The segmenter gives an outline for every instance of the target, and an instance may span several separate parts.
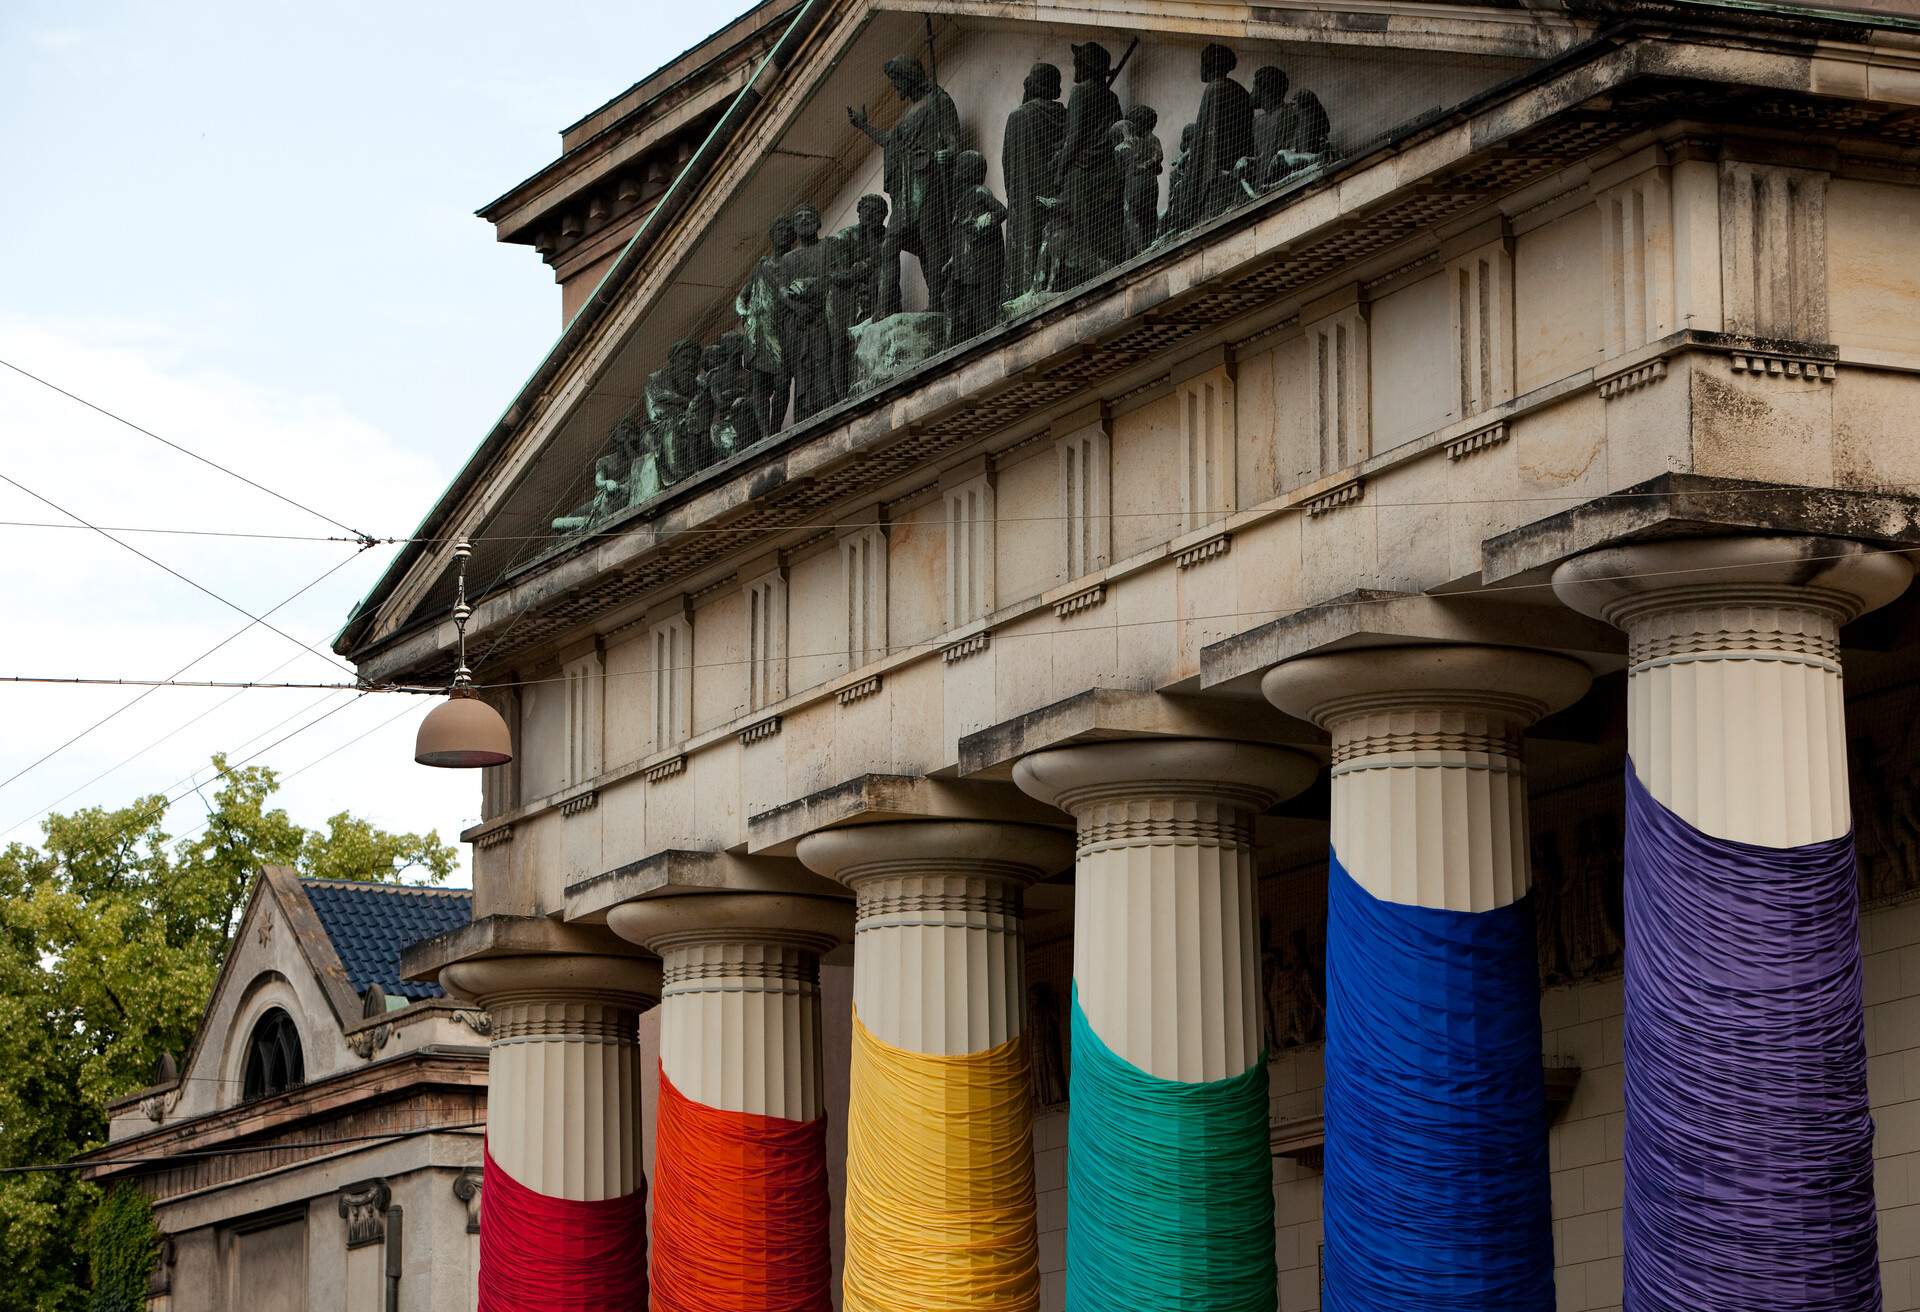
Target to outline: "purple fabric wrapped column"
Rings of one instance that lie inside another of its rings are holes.
[[[1873,1125],[1868,1108],[1852,835],[1791,848],[1771,848],[1709,837],[1654,800],[1628,765],[1626,848],[1626,1308],[1631,1312],[1810,1311],[1871,1312],[1880,1308],[1872,1156]]]
[[[1623,1303],[1629,1312],[1876,1312],[1880,1305],[1870,1116],[1868,1112],[1840,632],[1843,624],[1899,595],[1914,573],[1907,558],[1836,538],[1743,537],[1655,542],[1595,551],[1560,566],[1553,583],[1563,601],[1625,630],[1629,639],[1625,1027],[1626,1100]]]

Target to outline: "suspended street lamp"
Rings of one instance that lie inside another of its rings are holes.
[[[465,569],[472,546],[463,540],[454,546],[454,559],[457,569],[457,591],[453,614],[458,636],[458,663],[446,701],[429,713],[420,725],[416,740],[415,760],[422,765],[450,768],[476,768],[506,764],[513,758],[510,732],[502,716],[475,693],[466,658],[466,625],[472,611],[465,596]]]

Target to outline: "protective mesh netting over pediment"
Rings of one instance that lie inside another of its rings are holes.
[[[880,14],[816,67],[791,70],[810,80],[775,136],[716,166],[742,170],[727,194],[703,201],[701,226],[671,240],[672,266],[642,264],[609,312],[632,320],[579,400],[561,416],[475,535],[473,574],[481,596],[588,537],[646,519],[704,474],[779,445],[799,428],[829,425],[878,393],[939,377],[990,337],[1024,335],[1067,297],[1151,275],[1153,266],[1220,239],[1256,208],[1280,204],[1405,134],[1537,66],[1538,59],[1338,43],[1219,43],[1121,31],[1068,33],[1029,25],[928,30],[918,15]],[[1138,330],[1081,362],[1082,386],[1145,349],[1186,340],[1187,324],[1142,320]],[[1023,403],[1054,403],[1076,389],[1052,364]],[[1019,419],[985,398],[967,424],[982,433]],[[409,608],[413,617],[443,614],[451,585],[438,581]],[[1287,278],[1285,288],[1247,285],[1243,313],[1301,283]],[[537,623],[523,618],[508,647],[530,640]]]

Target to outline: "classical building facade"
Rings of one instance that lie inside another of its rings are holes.
[[[506,1309],[567,1287],[606,1307],[705,1308],[1716,1309],[1920,1307],[1920,1204],[1905,1181],[1920,1140],[1920,902],[1913,549],[1919,544],[1920,26],[1898,6],[1640,2],[1177,4],[809,0],[763,5],[565,132],[560,158],[482,213],[555,268],[565,329],[339,639],[370,682],[444,686],[454,670],[451,551],[469,539],[473,678],[511,726],[516,759],[486,772],[471,923],[412,950],[404,966],[493,1017],[481,1305]]]
[[[299,878],[292,870],[268,866],[254,884],[193,1043],[183,1057],[164,1059],[155,1084],[112,1104],[108,1144],[81,1159],[87,1177],[104,1184],[129,1182],[150,1196],[161,1244],[150,1284],[149,1312],[470,1312],[478,1304],[478,1232],[488,1065],[488,1016],[448,998],[438,986],[400,977],[399,956],[410,944],[471,920],[468,891]]]

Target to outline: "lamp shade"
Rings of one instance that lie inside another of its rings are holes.
[[[421,723],[417,734],[415,758],[421,765],[450,768],[476,768],[505,764],[513,759],[510,733],[504,720],[495,709],[475,696],[455,694],[434,709]]]

